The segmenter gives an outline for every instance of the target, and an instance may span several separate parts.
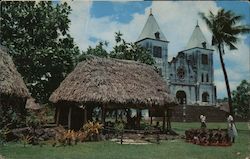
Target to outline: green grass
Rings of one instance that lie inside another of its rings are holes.
[[[80,158],[89,159],[169,159],[236,159],[244,159],[248,156],[250,156],[250,131],[247,126],[247,123],[237,123],[237,126],[239,135],[234,145],[229,147],[205,147],[191,144],[187,143],[180,139],[176,140],[172,140],[162,141],[160,145],[155,144],[145,145],[122,145],[114,143],[109,141],[97,142],[92,142],[82,143],[75,146],[57,147],[52,147],[51,145],[47,145],[42,147],[29,145],[25,148],[19,143],[8,143],[7,146],[0,146],[0,154],[8,159],[16,159],[14,158],[23,159],[82,159]],[[201,125],[198,123],[172,123],[173,129],[182,135],[186,129],[193,128],[197,128]],[[208,128],[226,128],[226,123],[208,123]]]

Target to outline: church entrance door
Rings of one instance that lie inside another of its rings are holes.
[[[180,104],[186,104],[187,103],[186,100],[186,93],[183,91],[178,91],[177,90],[176,97],[178,100]]]

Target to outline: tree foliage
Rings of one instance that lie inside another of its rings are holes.
[[[79,62],[85,60],[86,60],[87,56],[92,55],[104,58],[105,57],[107,58],[108,57],[108,53],[105,48],[106,47],[108,46],[108,42],[104,41],[106,42],[99,42],[94,48],[90,46],[88,47],[87,51],[83,52],[78,58],[78,60]]]
[[[245,80],[243,80],[237,88],[232,92],[233,98],[233,106],[235,110],[236,113],[244,118],[245,118],[249,117],[250,113],[250,82],[248,82]]]
[[[243,20],[243,16],[239,15],[236,15],[233,11],[229,10],[220,9],[217,13],[218,14],[215,14],[210,11],[207,17],[204,13],[200,13],[201,18],[204,20],[212,34],[212,45],[213,45],[218,49],[220,57],[220,60],[225,80],[226,87],[228,96],[228,101],[230,112],[230,114],[234,115],[233,111],[231,94],[228,76],[227,73],[224,62],[223,55],[225,54],[224,47],[225,46],[229,47],[230,51],[231,50],[237,49],[236,45],[239,40],[239,35],[243,34],[248,33],[250,32],[250,27],[247,25],[242,25],[241,22]]]
[[[70,21],[68,17],[71,11],[71,9],[66,3],[62,4],[53,5],[52,2],[48,2],[42,1],[38,3],[29,1],[29,2],[5,2],[1,2],[1,20],[0,18],[1,25],[0,34],[1,44],[9,49],[9,53],[13,58],[18,70],[22,75],[32,95],[41,102],[46,102],[50,94],[58,87],[60,82],[65,78],[66,74],[70,72],[74,67],[76,58],[79,53],[79,49],[74,44],[73,38],[69,34],[68,32]]]
[[[148,53],[147,49],[144,48],[140,46],[135,43],[127,43],[122,37],[122,33],[118,32],[115,33],[115,38],[116,44],[110,52],[109,52],[104,48],[108,46],[108,44],[106,41],[98,43],[95,48],[89,47],[86,52],[82,52],[84,53],[79,57],[79,61],[81,61],[85,60],[87,55],[92,55],[100,57],[113,58],[121,59],[138,61],[146,64],[151,65],[155,64],[155,62],[152,56]]]
[[[151,65],[155,64],[155,62],[152,56],[147,51],[147,49],[140,46],[135,43],[127,43],[122,37],[122,33],[118,32],[115,33],[115,38],[116,44],[113,49],[110,53],[110,57],[114,58],[130,60],[139,61],[146,64]]]

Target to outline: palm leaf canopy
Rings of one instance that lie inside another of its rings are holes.
[[[249,25],[241,25],[240,22],[244,17],[240,15],[236,15],[235,13],[230,10],[227,11],[223,9],[220,9],[217,14],[218,15],[213,14],[210,10],[208,17],[204,13],[200,13],[201,18],[205,21],[208,27],[212,33],[213,34],[212,41],[212,45],[217,45],[219,44],[224,45],[224,44],[228,46],[230,50],[233,50],[238,48],[234,45],[239,41],[238,35],[242,34],[243,33],[249,33],[250,29]]]

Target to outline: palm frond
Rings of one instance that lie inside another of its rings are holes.
[[[199,14],[202,19],[207,25],[209,29],[212,33],[213,34],[212,39],[212,45],[215,45],[222,44],[224,48],[223,42],[227,46],[228,46],[230,50],[233,50],[238,48],[235,46],[239,41],[238,35],[243,34],[250,33],[250,29],[249,25],[239,25],[239,23],[244,17],[240,15],[236,15],[233,11],[229,10],[221,9],[216,13],[218,14],[213,14],[210,10],[208,16],[205,15],[205,13],[199,13]]]
[[[240,26],[236,26],[232,29],[235,31],[238,31],[240,33],[247,34],[245,33],[250,33],[250,25],[238,25]]]
[[[207,25],[210,30],[213,28],[213,23],[214,22],[210,21],[210,18],[206,17],[205,13],[201,12],[199,14],[201,18],[205,21]],[[211,11],[210,16],[213,16],[213,14]]]
[[[233,16],[230,20],[230,22],[231,24],[235,24],[240,21],[244,19],[245,18],[241,15],[235,15],[237,16]]]
[[[225,43],[229,48],[231,50],[237,50],[237,48],[233,43],[229,42]]]

